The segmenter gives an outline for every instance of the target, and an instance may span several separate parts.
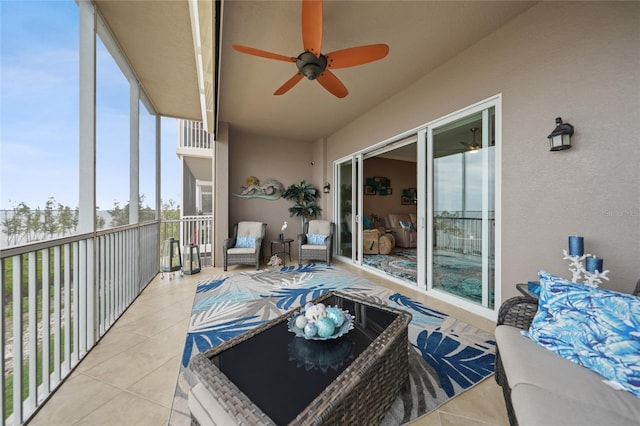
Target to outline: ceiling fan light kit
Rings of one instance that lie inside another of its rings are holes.
[[[311,52],[304,52],[298,56],[296,61],[296,65],[298,69],[304,76],[310,80],[314,80],[324,72],[327,66],[327,62],[326,57],[322,54],[318,57]]]
[[[476,132],[480,129],[477,127],[473,127],[469,129],[472,132],[473,136],[473,142],[471,143],[463,142],[459,142],[463,145],[467,147],[467,151],[470,153],[477,153],[482,147],[481,143],[477,143],[475,139],[476,139],[475,134],[476,136]]]
[[[298,72],[275,91],[273,95],[281,95],[287,92],[304,77],[310,80],[316,80],[328,91],[338,98],[344,98],[349,92],[344,85],[328,68],[335,69],[351,67],[375,61],[386,57],[390,48],[385,44],[375,44],[344,49],[332,52],[325,55],[321,53],[323,26],[323,4],[321,0],[302,0],[302,32],[303,44],[305,51],[296,57],[290,57],[250,47],[239,45],[231,45],[234,49],[242,53],[287,62],[295,62]]]

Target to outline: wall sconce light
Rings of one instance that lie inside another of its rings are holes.
[[[550,151],[558,151],[567,149],[571,148],[571,137],[574,132],[574,128],[571,124],[567,123],[563,123],[561,117],[557,117],[555,120],[556,124],[556,127],[548,137],[550,144]]]
[[[330,190],[331,186],[329,182],[326,182],[323,188],[323,192],[328,194],[329,192],[330,194]]]

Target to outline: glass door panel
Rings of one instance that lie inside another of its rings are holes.
[[[353,248],[354,234],[356,234],[354,229],[353,206],[353,188],[352,177],[353,169],[352,160],[338,164],[337,169],[338,194],[337,207],[337,216],[339,219],[337,224],[337,255],[352,258],[354,253]]]
[[[359,154],[350,159],[337,164],[336,169],[336,179],[339,190],[337,197],[336,211],[336,215],[339,219],[337,224],[337,255],[349,258],[354,262],[358,263],[361,257],[358,242],[361,236],[361,231],[359,228],[359,212],[361,208],[361,202],[359,186],[361,157]]]
[[[363,191],[363,154],[356,154],[353,159],[353,163],[352,182],[353,182],[352,201],[353,207],[352,212],[355,219],[354,226],[357,231],[353,233],[357,236],[354,240],[354,250],[353,261],[360,266],[362,263],[362,252],[363,252],[361,244],[363,232],[363,229],[361,217],[363,209],[363,201],[362,197]]]
[[[432,263],[430,267],[432,288],[460,297],[488,308],[494,308],[495,259],[494,255],[495,237],[495,207],[494,108],[492,107],[433,128],[431,137],[432,143],[432,210],[431,225]]]

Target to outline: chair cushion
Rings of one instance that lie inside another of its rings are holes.
[[[256,238],[254,237],[237,237],[235,247],[238,248],[251,248],[255,247],[256,243]]]
[[[262,222],[248,221],[242,221],[238,223],[237,233],[236,237],[249,237],[260,238],[262,235]]]
[[[331,235],[331,222],[324,220],[312,220],[308,222],[308,228],[307,233],[310,234]]]
[[[308,244],[313,245],[324,245],[327,237],[327,235],[315,234],[306,234],[307,242]]]
[[[324,245],[317,245],[307,244],[303,244],[301,247],[302,250],[307,250],[322,251],[326,251],[326,246]]]
[[[253,248],[231,248],[227,250],[227,254],[254,254],[256,251],[256,247],[251,247]]]

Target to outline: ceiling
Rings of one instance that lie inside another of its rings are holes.
[[[231,49],[233,43],[294,57],[303,52],[301,30],[301,1],[225,1],[223,9],[220,66],[220,94],[219,120],[230,123],[230,127],[257,134],[266,134],[293,140],[312,141],[332,134],[345,125],[414,82],[532,6],[536,2],[432,1],[324,1],[323,53],[350,47],[379,43],[387,43],[391,51],[386,58],[365,65],[333,71],[350,92],[344,99],[337,99],[316,82],[304,79],[284,95],[274,96],[273,92],[298,71],[295,64],[243,54]]]
[[[213,106],[215,99],[213,87],[214,77],[214,37],[215,9],[211,0],[198,0],[191,3],[187,0],[93,0],[95,4],[154,107],[160,115],[202,121],[204,115],[211,124],[214,120]],[[205,103],[201,94],[207,95]],[[203,75],[199,85],[199,73]],[[197,43],[193,38],[197,32]],[[210,124],[209,129],[214,127]]]
[[[94,0],[97,6],[156,109],[161,115],[202,120],[204,110],[211,130],[213,120],[229,123],[232,128],[255,134],[263,134],[298,141],[311,141],[328,136],[491,33],[534,4],[526,1],[324,1],[323,53],[367,44],[386,43],[391,50],[386,58],[365,65],[333,71],[351,93],[341,100],[324,90],[317,82],[304,79],[284,95],[274,97],[273,92],[297,72],[295,64],[267,59],[240,53],[231,48],[231,44],[239,44],[294,57],[302,52],[300,1],[226,1],[216,4],[208,0],[148,0]],[[219,52],[215,53],[216,15],[220,17]],[[194,31],[193,5],[199,10],[198,31]],[[217,92],[213,90],[216,66],[219,74]],[[198,71],[203,76],[204,88],[199,84]],[[199,44],[194,42],[194,33],[200,33]],[[215,5],[222,6],[218,14]]]

